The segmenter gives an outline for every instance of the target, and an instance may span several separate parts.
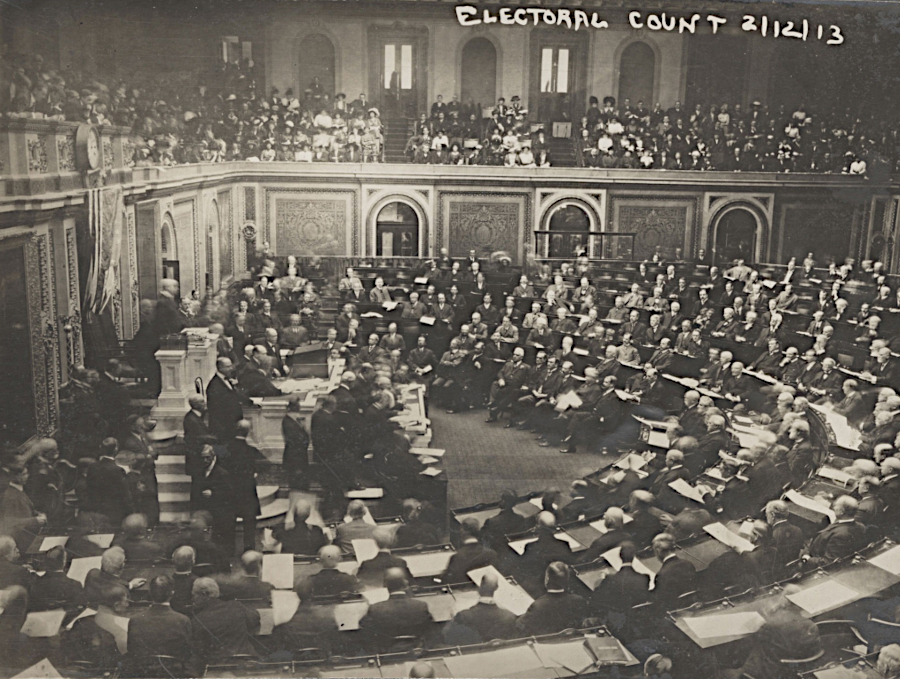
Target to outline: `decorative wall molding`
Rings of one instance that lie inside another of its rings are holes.
[[[451,256],[461,256],[474,247],[480,256],[487,255],[496,250],[507,250],[516,264],[521,262],[532,241],[532,193],[516,193],[466,191],[467,192],[440,191],[438,195],[438,206],[435,230],[435,247],[449,247]],[[462,249],[466,252],[455,251]]]
[[[316,242],[318,247],[329,251],[336,245],[330,241],[338,237],[334,230],[340,217],[339,203],[343,205],[343,217],[344,237],[343,250],[334,254],[351,256],[360,254],[359,203],[359,191],[355,189],[338,189],[265,187],[263,191],[264,219],[264,238],[277,254],[287,254],[278,251],[282,238],[278,233],[278,202],[285,202],[290,213],[282,212],[282,219],[289,219],[296,224],[302,238]],[[324,252],[307,252],[303,254],[329,254]],[[301,204],[308,213],[302,214]],[[290,241],[284,240],[285,246]],[[270,238],[272,233],[275,241]],[[306,230],[306,236],[301,235]]]

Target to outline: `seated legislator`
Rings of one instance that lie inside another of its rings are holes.
[[[319,561],[322,567],[319,572],[311,575],[296,585],[295,590],[299,595],[302,601],[306,601],[313,597],[333,596],[360,591],[361,585],[355,576],[339,571],[337,567],[341,560],[341,551],[336,545],[326,545],[319,550]]]
[[[531,368],[524,361],[525,350],[521,347],[516,347],[513,352],[512,358],[503,365],[490,389],[490,400],[488,404],[489,416],[486,422],[496,422],[499,416],[512,402],[519,394],[521,388],[528,379],[531,373]],[[508,325],[510,320],[506,319],[503,324]]]
[[[497,574],[489,572],[484,574],[478,588],[479,599],[475,605],[457,613],[452,620],[445,628],[443,634],[444,642],[453,645],[475,644],[497,639],[514,639],[518,633],[517,624],[517,617],[511,612],[499,605],[494,597],[500,583]]]
[[[498,562],[498,557],[495,551],[482,545],[480,539],[480,528],[477,520],[473,518],[465,518],[460,525],[460,533],[461,545],[455,554],[451,557],[446,569],[441,578],[443,584],[456,584],[470,581],[467,574],[472,570],[488,566],[496,566]]]
[[[378,548],[378,552],[374,558],[363,561],[360,565],[357,574],[357,578],[364,587],[373,588],[378,588],[386,586],[383,582],[387,569],[397,569],[408,582],[412,582],[413,578],[409,571],[405,561],[401,558],[391,554],[391,549],[394,544],[394,531],[386,527],[377,527],[373,533],[373,538]]]
[[[548,564],[544,578],[545,593],[535,600],[518,620],[518,626],[524,635],[536,635],[553,633],[565,629],[579,629],[589,614],[587,603],[583,597],[568,591],[570,576],[570,567],[562,562],[556,561]]]
[[[257,634],[260,628],[260,617],[257,611],[236,601],[224,601],[219,598],[219,587],[215,580],[204,576],[194,582],[192,590],[194,616],[191,623],[192,629],[192,643],[194,662],[198,665],[226,660],[235,655],[257,656],[257,652],[251,637]]]
[[[820,531],[812,540],[802,557],[803,562],[815,567],[819,567],[853,554],[858,550],[864,547],[866,543],[866,531],[865,526],[856,520],[858,505],[857,499],[847,495],[837,497],[833,504],[833,509],[835,516],[835,521]]]
[[[402,570],[397,568],[390,568],[384,572],[383,580],[389,595],[387,600],[372,604],[359,624],[361,632],[372,640],[381,648],[389,648],[399,641],[398,637],[412,637],[420,639],[428,635],[435,624],[426,603],[410,596],[407,590],[408,582]]]
[[[68,577],[65,572],[68,560],[68,554],[63,546],[57,545],[46,552],[44,559],[45,573],[34,579],[28,606],[30,611],[41,611],[62,608],[69,610],[76,608],[83,603],[83,588],[80,582]],[[2,586],[8,586],[14,583],[8,582]],[[5,569],[0,565],[0,574]],[[11,563],[4,559],[4,563]],[[13,578],[4,578],[9,581]]]
[[[273,538],[281,544],[281,553],[308,555],[318,554],[319,550],[327,544],[327,538],[319,526],[307,523],[311,513],[311,506],[309,502],[301,498],[294,502],[292,507],[293,519],[293,525],[290,529],[283,525],[273,529]]]
[[[335,543],[345,554],[353,554],[352,539],[371,539],[376,526],[364,520],[367,514],[367,508],[363,500],[352,500],[347,506],[347,516],[352,520],[339,524],[336,530]]]
[[[625,540],[619,546],[619,554],[622,564],[618,571],[606,577],[600,584],[591,597],[592,603],[596,606],[619,612],[627,613],[632,607],[651,600],[650,585],[650,578],[647,574],[637,572],[633,567],[636,550],[634,543]]]
[[[402,511],[403,523],[396,529],[394,546],[398,548],[411,547],[419,545],[428,546],[440,544],[440,537],[438,529],[432,523],[428,522],[426,515],[426,505],[413,498],[408,498],[403,502]]]
[[[184,663],[191,657],[192,625],[189,617],[173,610],[170,604],[175,589],[171,577],[163,575],[152,578],[149,585],[151,605],[134,616],[129,621],[127,635],[128,639],[126,665],[131,666],[136,673],[144,672],[161,664],[165,665],[167,660],[157,656],[168,656]],[[168,671],[178,671],[173,668]]]
[[[698,584],[695,566],[690,562],[680,558],[676,554],[676,544],[674,539],[669,533],[662,533],[653,538],[652,545],[654,553],[662,565],[655,578],[654,601],[662,610],[671,610],[683,607],[678,599],[685,594],[696,590]]]

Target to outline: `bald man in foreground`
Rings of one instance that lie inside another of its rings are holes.
[[[479,599],[475,605],[457,613],[444,630],[444,641],[449,644],[458,645],[480,643],[494,639],[508,639],[515,638],[517,631],[516,624],[517,618],[513,613],[497,604],[494,597],[500,585],[499,578],[495,572],[489,572],[484,574],[478,589]]]

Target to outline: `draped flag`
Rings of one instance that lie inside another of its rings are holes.
[[[124,226],[124,196],[121,186],[106,187],[88,190],[89,222],[88,226],[93,242],[93,249],[87,283],[85,287],[84,308],[100,315],[120,288],[120,260],[122,249]]]

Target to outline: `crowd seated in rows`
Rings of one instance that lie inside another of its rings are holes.
[[[6,115],[132,127],[135,165],[159,165],[236,160],[315,162],[383,162],[384,130],[379,108],[363,94],[350,101],[344,93],[326,92],[316,78],[302,93],[272,89],[268,96],[258,91],[256,67],[251,60],[223,64],[213,72],[161,79],[145,73],[117,82],[106,82],[76,68],[64,71],[50,67],[39,54],[5,55],[0,63],[7,86],[0,93],[0,110]],[[897,131],[873,115],[854,115],[847,111],[817,111],[814,106],[799,105],[795,110],[754,101],[746,110],[739,104],[697,105],[690,111],[677,102],[671,108],[605,97],[602,103],[592,95],[587,113],[572,127],[573,140],[582,166],[608,168],[834,173],[880,176],[896,169]],[[472,101],[461,104],[456,96],[447,104],[439,96],[428,114],[421,113],[405,151],[410,162],[420,164],[489,165],[515,167],[547,167],[552,165],[547,131],[532,120],[516,95],[508,105],[503,98],[487,113]]]
[[[502,97],[492,109],[489,118],[482,118],[482,111],[475,110],[473,105],[461,106],[456,98],[449,104],[444,104],[440,95],[432,106],[430,119],[423,112],[416,124],[415,133],[407,143],[406,154],[410,162],[417,164],[483,165],[535,168],[551,166],[550,150],[545,131],[539,127],[533,130],[528,118],[528,111],[522,105],[519,96],[512,97],[510,104]]]
[[[605,97],[602,104],[592,95],[589,109],[572,131],[585,167],[645,169],[837,173],[857,175],[890,173],[896,153],[896,133],[874,117],[862,118],[847,111],[818,111],[801,103],[793,112],[784,106],[769,107],[756,100],[745,110],[740,104],[697,105],[690,111],[679,102],[666,110],[658,101],[651,110],[641,101],[633,103],[626,99],[617,107],[614,97]]]

